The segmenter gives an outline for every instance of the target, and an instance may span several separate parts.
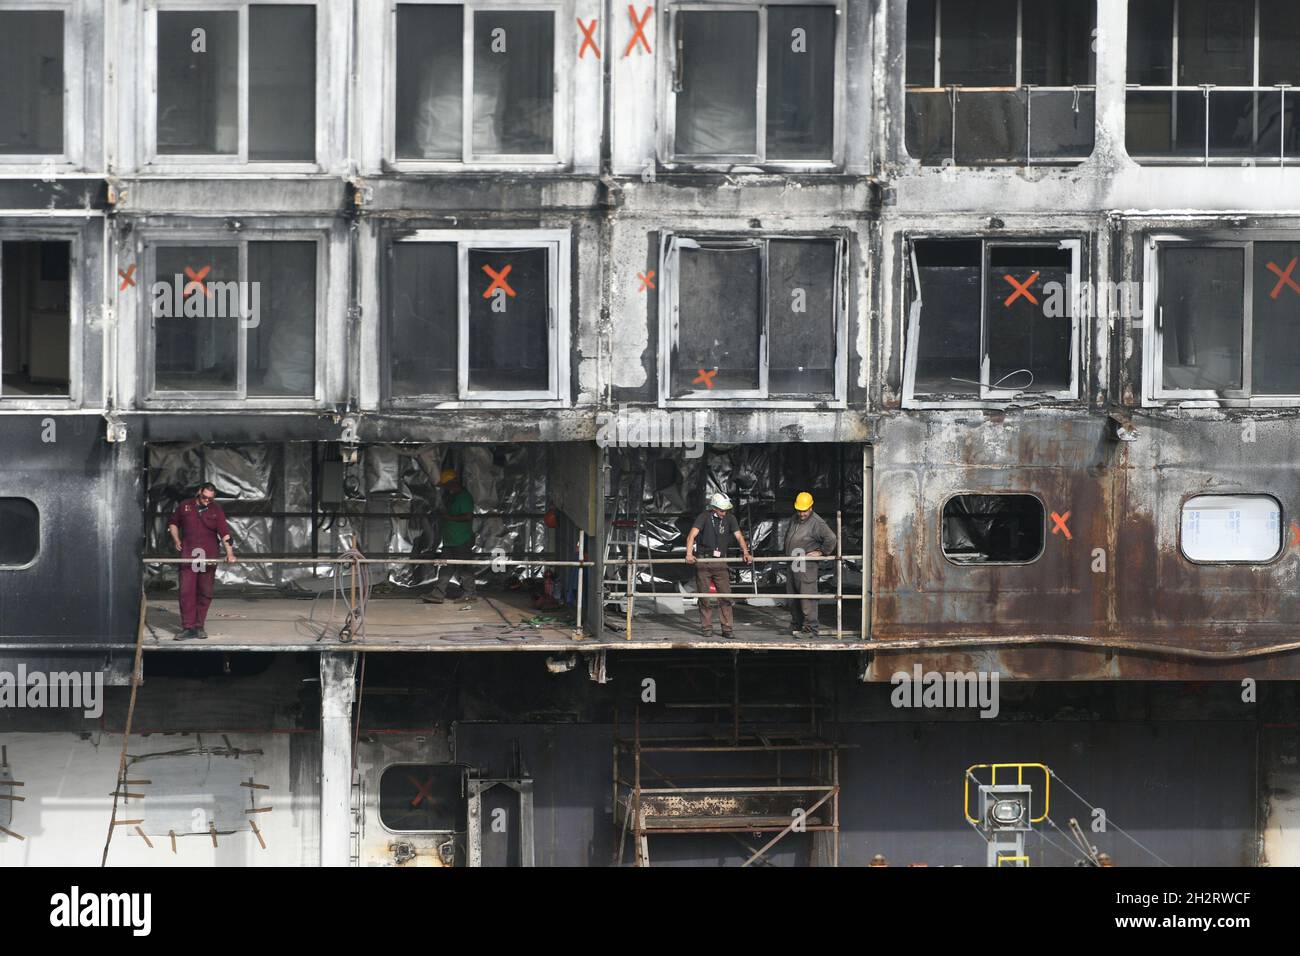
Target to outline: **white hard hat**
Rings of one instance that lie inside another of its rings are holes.
[[[727,511],[731,510],[733,506],[731,500],[724,494],[720,493],[716,493],[710,497],[710,507],[720,510]]]

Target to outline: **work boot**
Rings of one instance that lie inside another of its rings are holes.
[[[791,636],[798,637],[804,633],[804,628],[802,624],[792,623],[790,629]]]
[[[422,602],[428,604],[441,604],[445,603],[445,599],[442,595],[432,594],[431,595],[427,595],[422,598]]]
[[[200,627],[195,629],[195,633],[194,636],[198,639],[207,639],[208,636],[204,628]]]
[[[804,634],[809,637],[814,639],[820,636],[818,627],[805,625],[803,629]]]
[[[192,639],[197,639],[198,635],[196,628],[186,628],[172,638],[177,641],[180,641]]]
[[[701,625],[700,630],[701,637],[708,639],[712,638],[713,634],[712,627],[705,627]]]
[[[463,596],[462,600],[467,603],[473,603],[478,601],[480,599],[476,593],[471,593]]]
[[[722,629],[722,637],[728,639],[734,637],[733,630],[729,629]]]

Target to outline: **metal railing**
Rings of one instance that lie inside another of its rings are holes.
[[[1281,166],[1300,161],[1295,126],[1295,98],[1290,83],[1267,86],[1239,86],[1208,84],[1186,85],[1150,85],[1135,84],[1127,86],[1126,109],[1129,123],[1128,140],[1130,154],[1137,160],[1198,163],[1208,166],[1214,163],[1239,163],[1243,160],[1263,159]],[[1168,119],[1167,148],[1148,149],[1135,139],[1136,117],[1145,103],[1154,108],[1153,118]],[[1185,152],[1180,130],[1196,132],[1199,125],[1196,153]]]
[[[906,141],[909,154],[926,165],[1022,163],[1026,165],[1084,162],[1091,154],[1095,143],[1095,85],[1043,86],[1028,84],[1017,86],[972,87],[955,84],[933,87],[907,87],[906,92]],[[1062,121],[1069,119],[1069,136]]]

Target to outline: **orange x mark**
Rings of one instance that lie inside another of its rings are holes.
[[[1066,523],[1072,513],[1068,511],[1062,515],[1058,515],[1055,511],[1050,514],[1054,525],[1051,532],[1054,536],[1059,531],[1063,533],[1067,540],[1072,540],[1072,536]]]
[[[1291,525],[1292,539],[1292,546],[1300,546],[1300,527],[1293,521]]]
[[[1039,305],[1038,301],[1028,290],[1029,286],[1039,278],[1040,272],[1035,272],[1022,284],[1018,283],[1011,275],[1004,275],[1004,280],[1008,282],[1015,290],[1004,302],[1004,306],[1008,307],[1022,295],[1026,298],[1034,305]]]
[[[1300,287],[1291,277],[1299,259],[1293,258],[1284,271],[1272,262],[1267,263],[1267,268],[1281,278],[1270,294],[1271,298],[1276,300],[1285,286],[1288,286],[1300,294]]]
[[[594,38],[594,33],[599,20],[596,18],[592,18],[590,26],[586,25],[581,18],[577,18],[577,22],[583,35],[583,39],[579,52],[579,58],[583,58],[588,47],[592,49],[597,59],[601,59],[601,51]]]
[[[505,280],[512,269],[512,265],[507,265],[499,272],[492,270],[490,266],[484,264],[482,268],[493,280],[491,284],[481,297],[488,299],[498,287],[502,288],[508,296],[513,297],[517,294]]]
[[[653,6],[644,8],[644,18],[638,18],[634,5],[629,5],[627,9],[634,26],[634,33],[625,50],[623,57],[628,57],[635,46],[639,43],[644,47],[644,52],[649,53],[653,52],[643,31],[653,12]]]
[[[718,369],[714,369],[709,371],[702,368],[698,370],[698,376],[693,380],[692,384],[703,384],[709,389],[713,389],[713,378],[716,376]]]
[[[210,271],[212,266],[208,265],[197,271],[187,266],[183,268],[187,277],[190,281],[185,284],[183,291],[183,295],[188,295],[192,287],[197,286],[200,292],[206,295],[210,294],[203,280]]]
[[[417,795],[411,802],[411,807],[416,808],[425,797],[429,797],[430,803],[434,800],[431,790],[433,779],[431,775],[422,785],[415,777],[408,775],[408,781],[417,788]]]
[[[641,284],[638,291],[645,291],[656,288],[653,281],[655,275],[655,271],[650,271],[647,273],[638,273],[637,278]]]
[[[137,265],[131,265],[124,273],[120,268],[117,273],[122,277],[123,281],[118,290],[123,292],[127,287],[136,285],[132,277]]]

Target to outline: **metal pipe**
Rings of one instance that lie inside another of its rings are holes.
[[[584,586],[585,570],[580,566],[583,564],[585,543],[585,532],[578,528],[579,539],[578,544],[578,562],[579,566],[576,599],[576,639],[582,639]]]
[[[836,638],[841,640],[843,636],[843,596],[842,575],[843,563],[842,558],[843,532],[842,511],[837,509],[836,515],[837,519],[836,576],[836,615],[837,619]]]
[[[288,557],[238,558],[233,562],[213,559],[211,563],[216,564],[232,563],[237,564],[313,564],[317,563],[352,564],[386,564],[491,567],[495,565],[541,567],[591,567],[593,562],[575,561],[492,559],[488,560],[388,558],[382,557],[351,558],[340,556],[324,556],[316,558],[305,556],[292,558]],[[141,564],[189,564],[194,558],[154,556],[142,558]]]

